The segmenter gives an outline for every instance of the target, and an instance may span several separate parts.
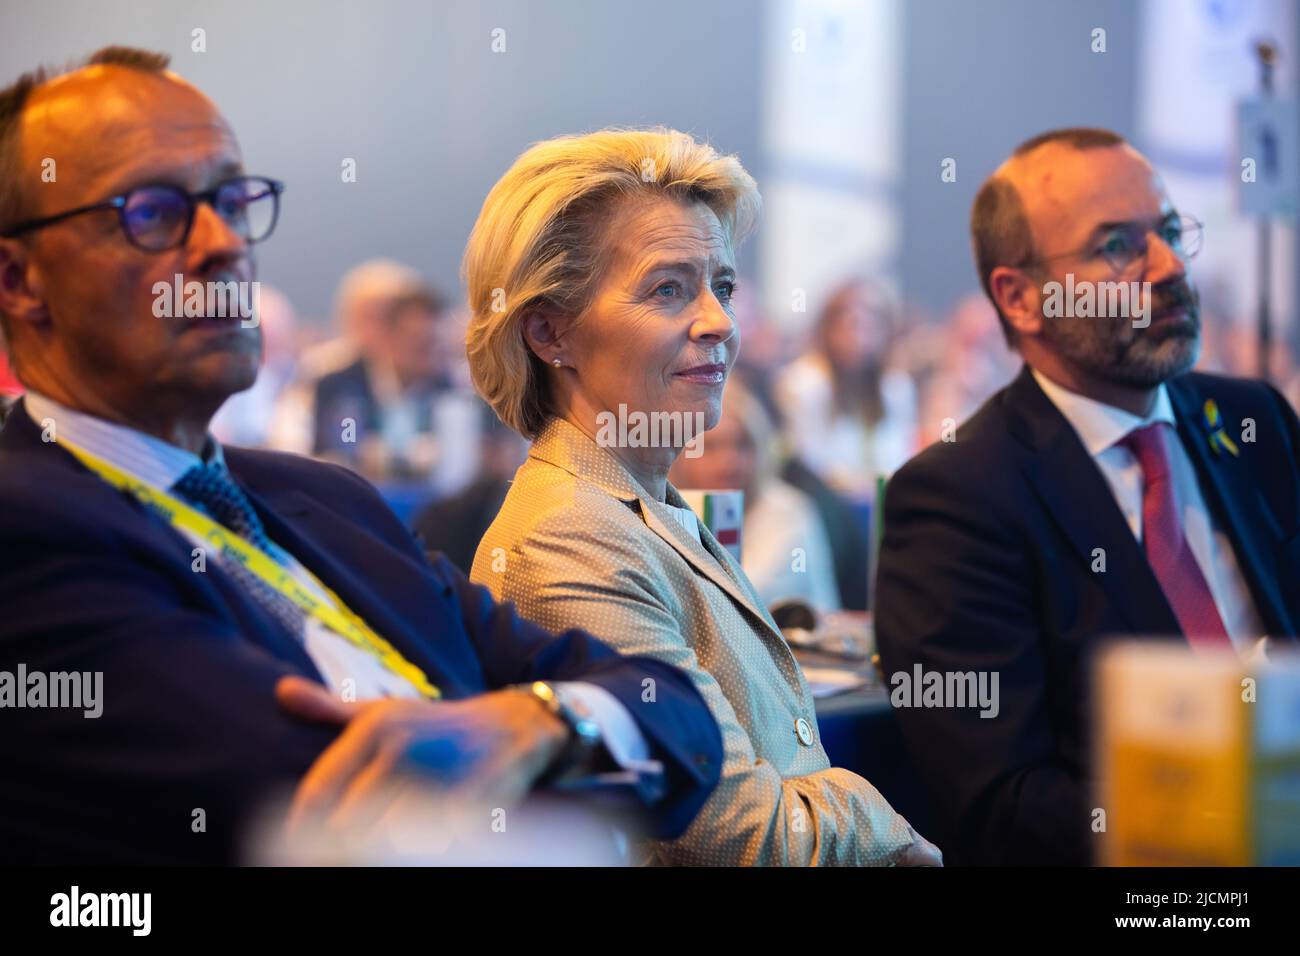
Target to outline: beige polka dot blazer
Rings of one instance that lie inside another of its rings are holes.
[[[625,470],[613,454],[567,422],[555,418],[544,428],[517,474],[501,510],[479,546],[471,575],[499,600],[514,601],[522,615],[554,631],[580,626],[627,654],[653,655],[689,673],[721,726],[726,758],[719,786],[682,837],[643,847],[647,860],[666,864],[745,865],[888,864],[912,843],[910,828],[868,781],[848,771],[831,767],[819,740],[812,696],[789,648],[739,565],[702,525],[698,541]],[[667,503],[686,507],[676,490],[668,485]]]

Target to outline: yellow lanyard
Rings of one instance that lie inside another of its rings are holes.
[[[288,570],[254,545],[183,501],[152,486],[61,437],[58,442],[92,471],[116,488],[128,492],[156,511],[175,527],[182,528],[219,547],[228,558],[239,562],[268,586],[295,604],[304,612],[360,649],[376,657],[385,668],[409,681],[426,697],[438,700],[442,693],[420,670],[348,608],[344,602],[304,567],[304,571],[333,604],[323,602]]]

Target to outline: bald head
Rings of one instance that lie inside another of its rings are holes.
[[[1152,189],[1161,190],[1156,174],[1146,159],[1126,142],[1081,150],[1065,142],[1052,141],[1007,160],[994,175],[1003,178],[1017,193],[1030,235],[1032,248],[1042,255],[1049,256],[1081,246],[1094,222],[1116,221],[1121,218],[1133,196]]]
[[[237,155],[234,136],[213,103],[194,87],[171,73],[147,73],[118,66],[91,66],[58,79],[34,92],[20,120],[18,140],[18,170],[29,183],[40,183],[39,169],[46,156],[57,161],[58,179],[28,192],[32,219],[111,195],[129,185],[124,177],[151,179],[174,165],[177,143],[192,142],[196,157],[215,145],[226,145]],[[122,160],[127,156],[134,158],[128,169]]]
[[[137,149],[157,154],[162,146],[149,113],[162,101],[180,106],[186,122],[230,133],[211,102],[194,87],[167,69],[169,58],[166,54],[116,46],[103,48],[79,63],[62,70],[37,67],[0,92],[0,234],[21,223],[101,199],[121,168],[120,156]],[[6,311],[0,307],[0,332],[10,339],[15,337]]]
[[[128,233],[124,209],[108,202],[136,191],[165,186],[197,198],[245,174],[237,140],[215,105],[198,89],[166,70],[166,56],[112,47],[57,75],[36,70],[0,94],[0,183],[7,190],[0,205],[0,273],[0,313],[19,377],[27,387],[72,407],[163,435],[169,430],[149,417],[202,425],[227,396],[252,384],[260,351],[260,329],[215,315],[187,316],[158,308],[160,294],[177,276],[202,283],[250,283],[256,276],[250,241],[238,218],[211,200],[193,203],[175,245],[138,244]],[[136,216],[163,215],[137,194]]]
[[[144,76],[167,77],[174,82],[184,82],[165,72],[170,58],[163,54],[123,47],[107,47],[93,54],[81,63],[63,70],[38,68],[25,74],[8,87],[0,90],[0,232],[23,219],[33,218],[31,203],[37,191],[35,186],[50,182],[52,175],[57,183],[59,158],[49,153],[39,153],[39,143],[24,145],[30,119],[29,108],[41,105],[46,134],[57,131],[59,122],[65,130],[74,122],[68,111],[86,106],[85,96],[120,70]],[[50,169],[47,159],[55,160],[54,166]]]
[[[973,250],[982,286],[997,309],[1008,342],[1015,344],[1015,334],[990,291],[989,276],[997,266],[1019,267],[1031,261],[1040,249],[1042,227],[1034,228],[1047,215],[1074,217],[1071,182],[1081,170],[1095,182],[1095,176],[1090,176],[1092,154],[1097,150],[1122,151],[1146,163],[1118,134],[1099,128],[1069,128],[1046,132],[1021,143],[1007,160],[986,180],[975,197],[971,221]]]

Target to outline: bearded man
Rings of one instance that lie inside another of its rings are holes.
[[[909,462],[887,486],[875,605],[876,633],[885,674],[961,675],[987,675],[1001,697],[994,708],[959,702],[897,709],[905,742],[937,806],[937,837],[949,862],[983,864],[1085,864],[1094,857],[1089,688],[1092,656],[1103,636],[1173,637],[1198,651],[1252,653],[1264,637],[1293,644],[1300,618],[1300,423],[1280,393],[1265,383],[1188,372],[1198,359],[1201,319],[1187,263],[1200,247],[1201,225],[1174,207],[1149,162],[1118,135],[1102,129],[1050,131],[1024,143],[980,188],[972,213],[973,248],[980,279],[1025,367],[962,427]],[[1091,287],[1093,303],[1127,303],[1127,308],[1058,309],[1061,289]],[[1137,296],[1114,297],[1115,282],[1139,291]]]

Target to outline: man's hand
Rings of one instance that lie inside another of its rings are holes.
[[[909,823],[908,827],[914,838],[914,842],[899,858],[896,865],[910,867],[943,867],[943,852],[936,846],[914,830]]]
[[[393,802],[400,785],[414,778],[446,787],[454,798],[497,806],[516,805],[553,761],[568,739],[569,728],[524,691],[504,690],[454,702],[383,699],[356,703],[343,702],[317,682],[289,675],[278,682],[275,695],[283,709],[306,719],[343,725],[344,730],[313,764],[298,787],[288,822],[291,830],[308,820],[324,820],[330,828],[368,827]]]

